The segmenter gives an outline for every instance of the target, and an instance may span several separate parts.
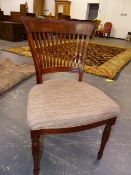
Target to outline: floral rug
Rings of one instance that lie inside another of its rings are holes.
[[[117,47],[106,45],[94,43],[89,43],[89,47],[88,48],[86,61],[85,68],[84,67],[85,72],[91,73],[99,76],[103,76],[111,79],[115,79],[117,75],[117,74],[131,59],[131,48],[128,49],[124,48]],[[18,47],[7,49],[5,50],[16,54],[17,54],[25,56],[30,57],[32,56],[30,50],[28,46],[21,46],[23,47]]]
[[[0,59],[0,95],[17,84],[23,80],[29,77],[34,74],[35,70],[34,71],[34,66],[30,66],[25,64],[17,65],[13,64],[15,63],[10,60],[11,59],[6,58],[4,59]]]

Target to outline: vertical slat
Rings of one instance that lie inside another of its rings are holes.
[[[83,45],[84,41],[84,35],[82,35],[80,40],[79,47],[79,58],[77,58],[81,60],[82,58]]]
[[[56,33],[56,64],[58,67],[59,63],[59,52],[58,54],[59,48],[59,40],[58,33]]]
[[[34,32],[34,37],[35,43],[37,48],[39,48],[38,37],[38,33],[36,32]]]
[[[55,34],[54,36],[52,32],[51,36],[51,40],[52,48],[52,65],[54,68],[55,64],[55,42],[54,44]]]
[[[38,51],[40,47],[39,44],[38,37],[38,33],[34,32],[34,37],[33,35],[35,43],[35,48],[37,51],[37,56],[39,64],[40,64],[40,55]]]
[[[51,66],[50,65],[50,60],[49,47],[48,35],[47,31],[45,34],[47,34],[45,36],[46,46],[47,58],[46,56],[47,63],[47,67]]]
[[[64,53],[63,61],[64,59],[63,63],[64,67],[66,66],[66,53],[67,49],[66,38],[66,34],[63,35],[64,40],[63,45],[63,55]]]
[[[59,39],[60,39],[59,48],[60,52],[59,50],[60,54],[59,58],[60,58],[59,64],[62,68],[63,65],[62,64],[63,59],[62,61],[63,57],[63,54],[61,53],[63,53],[62,40],[63,37],[61,33]]]
[[[76,45],[75,52],[75,56],[78,61],[79,59],[79,43],[80,37],[81,36],[77,35]],[[79,65],[78,66],[79,68]]]
[[[48,62],[49,58],[48,53],[47,42],[46,38],[45,33],[42,34],[43,36],[42,35],[43,39],[44,46],[45,56],[46,54],[45,59],[45,66],[48,67],[49,66]]]
[[[51,34],[47,33],[47,37],[48,51],[48,61],[50,68],[52,65],[52,59],[51,48],[51,44],[50,35]]]
[[[70,43],[69,45],[70,45],[69,49],[70,48],[69,56],[70,60],[69,63],[70,61],[70,67],[74,66],[73,65],[74,59],[73,61],[72,54],[72,35],[70,33],[69,37],[70,35],[69,39]]]
[[[87,49],[89,41],[89,36],[86,36],[84,43],[83,55],[83,59],[82,63],[85,64],[87,53]]]
[[[75,57],[74,51],[76,43],[75,45],[75,34],[73,34],[72,45],[72,55],[73,63],[73,67],[76,67],[77,57]]]
[[[43,42],[41,33],[38,33],[39,45],[40,49],[39,47],[39,56],[41,68],[43,68],[44,61],[43,61],[45,53],[44,52]]]
[[[83,45],[84,39],[84,35],[82,35],[82,37],[80,41],[80,57],[82,55]]]
[[[46,54],[44,42],[44,33],[41,33],[41,37],[42,43],[41,44],[43,56],[42,58],[42,62],[45,68],[46,66]]]
[[[68,41],[67,39],[68,47],[68,54],[67,57],[68,55],[67,62],[67,66],[70,67],[70,34],[68,34]]]

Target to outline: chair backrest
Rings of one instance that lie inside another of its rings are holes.
[[[106,22],[104,25],[104,30],[107,31],[111,31],[112,25],[112,23],[110,22]]]
[[[46,73],[60,71],[58,72],[69,71],[78,71],[79,73],[79,79],[81,82],[82,78],[83,72],[86,55],[89,38],[93,31],[95,27],[94,23],[88,22],[69,21],[59,20],[50,20],[42,19],[27,17],[22,17],[22,21],[27,31],[27,35],[29,44],[34,62],[35,66],[36,73],[37,83],[42,83],[42,74]]]

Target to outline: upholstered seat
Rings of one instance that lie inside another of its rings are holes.
[[[105,119],[105,120],[117,115],[119,111],[119,108],[117,104],[100,90],[86,83],[80,82],[70,79],[55,79],[46,81],[42,84],[37,85],[33,87],[29,94],[28,109],[28,114],[27,119],[31,130],[43,129],[54,128],[64,128],[77,126],[81,125],[94,123]]]

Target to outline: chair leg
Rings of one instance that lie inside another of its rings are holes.
[[[41,159],[44,147],[44,138],[42,137],[40,137],[40,159]]]
[[[115,124],[116,118],[114,118],[110,120],[111,121],[107,123],[104,129],[102,137],[100,149],[98,153],[97,158],[99,160],[102,158],[104,149],[107,142],[109,138],[112,126],[113,125]]]
[[[31,131],[32,146],[32,152],[34,164],[34,175],[39,175],[40,165],[40,135],[39,131]]]
[[[111,37],[110,36],[110,33],[107,33],[107,38]]]
[[[83,70],[81,70],[79,74],[79,80],[81,83],[83,76]]]

